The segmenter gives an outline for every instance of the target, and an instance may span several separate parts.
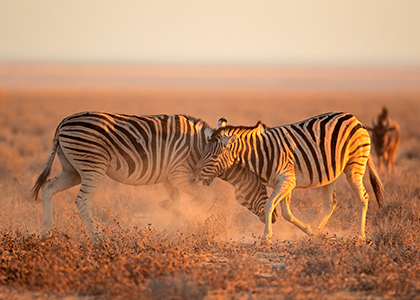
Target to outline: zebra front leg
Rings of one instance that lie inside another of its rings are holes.
[[[284,180],[279,184],[275,187],[270,197],[266,203],[264,208],[265,212],[265,221],[266,219],[264,233],[262,239],[265,240],[269,240],[272,235],[272,215],[274,210],[276,206],[286,195],[290,194],[295,186],[295,181],[293,176],[291,179]],[[285,214],[283,211],[283,217]],[[286,212],[286,216],[288,215]]]
[[[318,223],[317,230],[319,234],[320,234],[323,229],[328,221],[337,205],[337,203],[335,191],[336,181],[322,187],[323,207],[323,209],[320,217]]]

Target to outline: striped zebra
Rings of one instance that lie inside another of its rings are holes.
[[[376,171],[370,154],[371,144],[368,132],[362,124],[351,114],[340,112],[322,114],[297,123],[284,126],[268,128],[259,121],[255,127],[241,127],[227,126],[219,129],[214,133],[194,171],[196,181],[204,180],[209,184],[219,174],[232,165],[238,164],[259,175],[264,183],[274,189],[265,206],[266,221],[263,239],[268,241],[272,235],[272,227],[270,223],[271,213],[278,203],[281,203],[283,217],[310,236],[314,235],[321,236],[321,232],[336,206],[335,189],[336,181],[340,174],[344,172],[355,196],[360,200],[360,236],[365,239],[365,221],[369,197],[363,184],[363,178],[367,164],[369,170],[370,178],[379,207],[381,207],[382,196],[382,184]],[[317,231],[313,233],[310,226],[295,218],[292,214],[290,208],[291,193],[294,188],[314,188],[322,186],[323,202],[323,211],[318,222]]]
[[[204,188],[199,184],[191,182],[192,167],[197,163],[205,145],[215,130],[210,127],[202,120],[182,115],[139,116],[96,112],[83,112],[66,117],[57,127],[50,152],[43,171],[39,176],[32,190],[32,196],[36,198],[42,188],[44,211],[44,232],[50,231],[53,225],[53,217],[52,196],[58,192],[68,189],[76,185],[81,184],[76,200],[76,204],[85,223],[92,240],[96,239],[98,231],[97,226],[92,217],[90,208],[91,200],[105,175],[116,181],[131,185],[146,185],[162,183],[169,194],[170,200],[163,203],[166,208],[179,206],[180,190],[194,196],[194,203],[201,203],[204,199]],[[264,206],[267,199],[267,192],[259,177],[244,168],[233,166],[219,177],[235,186],[235,196],[239,202],[259,217],[261,221],[265,222]],[[52,179],[48,179],[56,153],[61,164],[62,172]],[[273,221],[277,220],[277,212],[273,212]],[[219,124],[226,125],[225,120]]]

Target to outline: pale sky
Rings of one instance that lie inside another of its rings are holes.
[[[184,0],[168,1],[152,0],[148,1],[30,0],[0,0],[0,62],[96,62],[116,63],[235,64],[276,64],[389,65],[420,66],[420,1],[357,0],[307,1],[260,0],[256,1],[236,0]]]

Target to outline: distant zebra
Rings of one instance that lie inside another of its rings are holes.
[[[377,123],[373,122],[373,128],[367,128],[372,134],[372,139],[373,147],[378,157],[379,169],[382,171],[383,161],[385,161],[387,169],[388,175],[394,167],[397,149],[400,141],[400,127],[397,121],[389,117],[387,109],[384,106],[381,113],[377,119]]]
[[[373,187],[379,207],[381,207],[382,195],[382,184],[378,176],[370,155],[371,144],[368,132],[360,122],[351,114],[340,112],[322,114],[297,123],[279,127],[269,128],[259,122],[255,127],[227,126],[219,129],[214,133],[194,171],[194,176],[196,181],[205,180],[208,184],[219,174],[233,165],[238,164],[261,176],[262,181],[275,190],[265,204],[266,221],[263,239],[269,240],[272,235],[272,227],[270,223],[271,213],[278,203],[281,203],[283,217],[310,236],[314,234],[310,226],[300,221],[293,216],[290,209],[291,192],[295,188],[313,188],[322,186],[323,201],[323,210],[315,234],[320,234],[337,204],[335,196],[335,186],[336,180],[343,171],[355,195],[360,201],[360,235],[365,239],[365,221],[369,197],[363,184],[363,178],[367,164],[370,173],[370,181]]]
[[[208,126],[204,121],[188,116],[176,115],[139,116],[96,112],[85,112],[72,115],[64,119],[57,127],[50,152],[44,169],[33,187],[32,194],[36,199],[41,187],[43,192],[44,214],[44,231],[52,230],[53,222],[52,196],[58,192],[68,189],[81,183],[81,187],[76,199],[76,204],[85,223],[92,240],[97,238],[97,226],[92,217],[90,208],[91,200],[105,175],[119,182],[132,185],[146,185],[163,183],[170,197],[169,206],[178,203],[181,191],[191,194],[195,197],[194,201],[199,203],[204,200],[204,188],[199,184],[191,182],[190,178],[193,167],[197,162],[205,145],[215,130]],[[260,221],[265,221],[264,207],[267,197],[266,187],[261,182],[258,176],[239,166],[234,166],[219,176],[236,187],[236,198],[241,204],[260,217]],[[57,153],[63,171],[57,176],[48,180],[54,158]],[[273,212],[273,221],[277,219],[277,212]]]

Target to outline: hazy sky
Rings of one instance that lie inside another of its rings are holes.
[[[45,62],[108,62],[163,63],[300,64],[416,65],[420,67],[420,1],[356,0],[302,1],[262,0],[257,1],[229,0],[124,1],[48,0],[0,0],[0,62],[40,61]]]

